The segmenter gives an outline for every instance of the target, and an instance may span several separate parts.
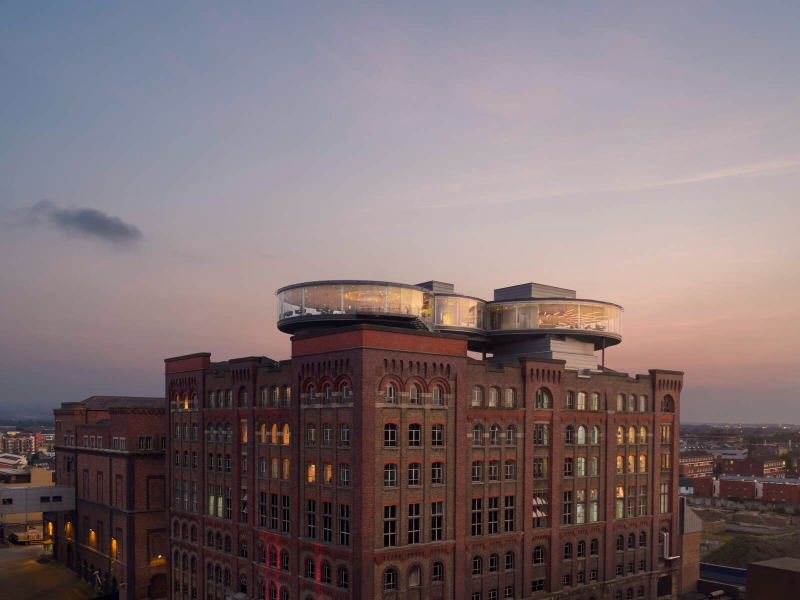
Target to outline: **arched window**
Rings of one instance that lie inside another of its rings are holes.
[[[277,424],[273,423],[270,428],[270,440],[269,440],[271,444],[277,444],[278,442],[278,429]]]
[[[431,574],[432,582],[436,583],[437,582],[443,582],[443,573],[444,569],[442,563],[437,561],[433,564]]]
[[[316,567],[314,559],[308,557],[305,562],[305,573],[307,578],[312,579],[316,579]]]
[[[624,394],[618,394],[617,397],[617,412],[621,412],[624,411],[625,402],[625,398]]]
[[[564,399],[564,409],[570,409],[574,408],[575,404],[575,393],[572,391],[566,391]],[[537,403],[536,408],[539,408],[538,403],[538,391],[537,393]]]
[[[323,388],[323,400],[324,404],[331,404],[332,400],[332,389],[330,384],[325,384]]]
[[[598,555],[599,549],[599,543],[597,539],[596,538],[591,540],[590,545],[590,556],[594,556]]]
[[[352,397],[349,384],[345,382],[341,386],[341,395],[343,403],[349,403],[352,401]]]
[[[397,387],[392,383],[388,383],[385,388],[385,399],[386,403],[393,404],[397,404]]]
[[[238,394],[238,404],[239,408],[243,408],[247,407],[247,401],[248,397],[247,390],[243,387],[241,387]]]
[[[483,388],[479,386],[472,387],[471,407],[482,407],[483,403]]]
[[[472,561],[472,575],[482,575],[482,558],[479,556],[475,556]]]
[[[618,455],[616,461],[616,470],[617,474],[623,474],[624,472],[624,461],[623,456]]]
[[[533,555],[533,564],[536,565],[545,564],[545,550],[542,546],[538,546],[534,548]]]
[[[397,464],[390,463],[385,465],[384,466],[384,487],[388,487],[392,488],[397,486]]]
[[[248,583],[246,574],[243,573],[240,578],[240,592],[244,594],[247,594],[248,590],[247,583]]]
[[[492,386],[489,390],[489,395],[488,406],[491,408],[497,408],[499,405],[499,389]]]
[[[548,391],[543,388],[538,390],[537,390],[535,398],[535,408],[544,409],[548,409],[550,406],[550,396]]]
[[[307,445],[314,446],[316,442],[316,427],[314,423],[308,423],[306,427],[307,427]]]
[[[574,429],[572,425],[568,425],[565,430],[565,443],[568,444],[573,444],[574,442]]]
[[[626,592],[626,600],[633,600],[634,596],[634,592],[633,588],[628,588]]]
[[[409,569],[408,576],[408,587],[411,588],[420,586],[421,572],[418,566],[414,565]]]
[[[340,471],[340,487],[349,487],[349,463],[340,463],[339,469]]]
[[[189,564],[188,555],[184,553],[182,559],[182,569],[184,572],[188,572],[189,568]]]
[[[511,459],[507,459],[505,462],[505,481],[511,481],[515,480],[516,464],[515,460]]]
[[[647,403],[647,397],[643,395],[639,397],[639,411],[642,412],[646,412],[648,408]]]
[[[577,557],[580,558],[584,558],[586,555],[586,545],[585,541],[579,541],[577,545]]]
[[[339,436],[339,445],[342,447],[350,447],[350,427],[348,423],[343,423],[340,425]]]
[[[223,544],[222,537],[220,533],[216,533],[216,546],[218,551],[222,551],[223,549]]]
[[[577,469],[576,476],[582,477],[586,475],[586,457],[578,457],[577,462]]]
[[[290,475],[290,458],[282,458],[281,475],[282,480],[288,480]]]
[[[316,467],[314,462],[309,461],[307,464],[307,483],[315,483],[316,479]]]
[[[670,395],[666,395],[663,399],[661,405],[661,412],[666,413],[674,413],[674,403],[673,399]]]
[[[641,426],[639,430],[639,443],[642,444],[646,444],[647,442],[647,430],[645,426]]]
[[[640,586],[638,589],[637,593],[637,597],[640,598],[644,598],[645,596],[645,590],[644,586]]]
[[[208,408],[215,408],[215,392],[211,391],[209,394]]]
[[[516,390],[512,388],[505,389],[505,408],[512,409],[516,408]]]
[[[571,477],[574,475],[573,470],[573,458],[569,457],[564,459],[564,477]]]
[[[287,446],[290,442],[290,428],[288,424],[288,423],[283,425],[282,430],[282,444]]]
[[[620,551],[624,550],[624,538],[622,535],[618,535],[616,539],[616,551]]]
[[[329,462],[323,462],[323,484],[328,485],[332,484],[332,464]]]
[[[483,481],[483,461],[477,460],[472,462],[471,471],[472,483],[479,483]]]
[[[483,428],[480,424],[476,423],[473,427],[473,446],[483,446]]]
[[[636,547],[636,537],[634,533],[630,533],[628,537],[628,548],[631,549],[635,549]]]
[[[397,425],[393,423],[389,423],[384,425],[384,448],[397,448]]]
[[[396,590],[397,588],[397,574],[395,570],[390,568],[384,573],[383,582],[383,587],[385,591]]]
[[[289,555],[287,551],[283,550],[280,554],[280,569],[285,570],[289,570]]]
[[[509,425],[506,430],[506,446],[512,446],[516,445],[516,427],[513,425]]]
[[[280,392],[278,386],[272,386],[270,393],[271,397],[271,405],[274,407],[278,407],[280,398],[279,399]]]
[[[225,552],[230,554],[232,550],[232,541],[230,536],[226,536],[225,539]]]
[[[595,426],[592,427],[591,434],[591,444],[599,444],[600,431],[599,427],[595,425]]]
[[[259,442],[263,444],[268,443],[268,432],[266,423],[261,423],[259,427]]]
[[[623,595],[622,591],[617,591],[615,594],[615,600],[623,600]],[[621,565],[620,568],[621,570]]]
[[[625,431],[624,427],[620,426],[619,426],[617,430],[617,443],[620,444],[624,444],[625,442]]]
[[[586,392],[579,392],[577,395],[577,402],[576,406],[577,410],[582,411],[586,410]]]
[[[232,390],[228,390],[227,393],[227,400],[226,404],[227,408],[232,408],[233,402],[233,394]]]
[[[586,444],[586,428],[582,425],[578,427],[577,434],[577,443],[580,444]]]
[[[636,410],[636,396],[631,394],[628,398],[628,411],[631,412],[635,412]]]
[[[642,531],[639,535],[639,546],[641,547],[645,547],[647,538],[646,532]]]
[[[213,548],[214,544],[214,538],[213,533],[212,531],[208,531],[207,536],[207,547],[212,548]]]
[[[498,571],[499,562],[499,558],[497,554],[492,553],[489,558],[489,562],[488,569],[489,573],[493,573]]]
[[[599,394],[595,392],[590,394],[589,410],[594,411],[599,410]]]
[[[422,443],[421,436],[421,424],[410,424],[408,430],[408,447],[421,447]]]
[[[232,425],[229,423],[227,423],[225,428],[226,442],[231,442],[232,440]]]
[[[207,581],[212,582],[213,582],[214,573],[213,569],[213,565],[211,563],[207,563],[206,574],[207,572]]]
[[[291,388],[288,386],[283,386],[283,406],[286,407],[290,407],[291,403]]]
[[[308,404],[313,406],[316,402],[316,390],[314,385],[310,385],[308,389]]]
[[[192,526],[191,531],[191,536],[190,541],[194,544],[197,540],[197,530],[196,526]]]
[[[346,568],[340,566],[338,573],[338,580],[337,584],[339,588],[344,589],[348,589],[349,585],[349,574]]]
[[[499,441],[500,429],[497,425],[492,425],[490,428],[489,442],[491,446],[495,446],[499,445]]]
[[[636,442],[636,431],[635,427],[631,426],[628,430],[628,443],[631,444],[635,444]]]
[[[329,584],[331,583],[331,568],[328,562],[323,561],[321,568],[321,577],[322,583]]]
[[[564,547],[563,557],[566,561],[573,558],[573,548],[572,544],[568,542],[569,543],[566,543]]]
[[[507,551],[505,558],[505,570],[511,570],[515,568],[515,554],[511,551]]]
[[[422,403],[421,400],[421,396],[420,387],[416,384],[411,384],[409,391],[409,399],[410,403],[418,405]]]
[[[444,401],[444,395],[442,387],[438,385],[436,385],[433,390],[433,404],[439,406],[443,405]]]
[[[631,474],[636,472],[636,459],[635,455],[629,455],[628,458],[627,463],[628,469],[628,473],[632,473]]]
[[[245,558],[247,558],[248,550],[247,545],[247,541],[243,539],[240,545],[240,557]]]
[[[639,454],[639,472],[642,473],[646,473],[646,456],[645,454],[641,454],[640,456]]]

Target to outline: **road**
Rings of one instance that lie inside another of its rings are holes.
[[[80,580],[69,569],[54,563],[41,564],[35,561],[42,552],[42,545],[16,546],[14,548],[0,547],[0,597],[4,600],[85,600],[93,595],[93,588]]]

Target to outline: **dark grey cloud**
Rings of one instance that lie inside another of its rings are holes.
[[[104,212],[90,208],[61,208],[49,200],[42,200],[30,208],[29,215],[34,222],[48,225],[67,234],[100,239],[117,245],[134,244],[141,240],[143,236],[139,228],[120,219],[109,215]]]

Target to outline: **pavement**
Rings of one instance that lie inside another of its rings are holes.
[[[36,560],[42,553],[42,545],[31,545],[29,546],[0,547],[0,600],[86,600],[93,595],[93,588],[80,580],[71,570],[55,563],[40,564]]]

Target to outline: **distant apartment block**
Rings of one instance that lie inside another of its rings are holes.
[[[690,478],[708,476],[713,473],[714,465],[714,459],[712,455],[706,452],[682,452],[679,456],[679,476]]]
[[[709,477],[693,478],[694,495],[709,497],[717,497],[725,499],[760,500],[765,502],[780,503],[800,504],[800,479],[742,476],[728,476],[724,475],[716,479]]]
[[[773,477],[780,478],[785,477],[786,473],[785,460],[777,455],[752,455],[740,460],[730,459],[722,461],[722,473],[725,475],[733,475],[757,477]]]

